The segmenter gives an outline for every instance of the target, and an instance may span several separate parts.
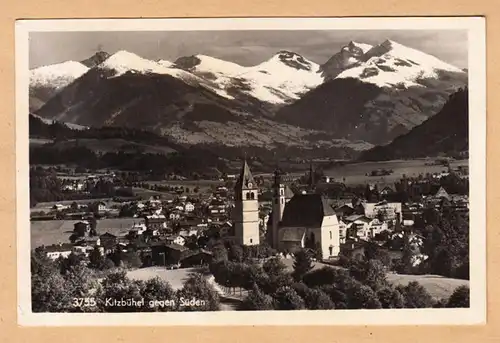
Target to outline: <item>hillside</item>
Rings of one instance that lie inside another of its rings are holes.
[[[253,66],[245,66],[204,55],[181,56],[174,62],[161,59],[153,61],[127,51],[119,51],[112,55],[101,52],[78,64],[89,70],[59,90],[48,99],[33,98],[33,107],[43,106],[33,113],[45,119],[93,127],[109,126],[137,128],[164,135],[181,145],[219,145],[229,147],[258,147],[268,149],[298,148],[310,151],[320,149],[332,158],[352,158],[356,152],[377,145],[386,144],[431,117],[441,109],[450,94],[467,84],[467,73],[435,57],[388,40],[378,45],[350,42],[321,66],[294,52],[282,50],[261,63]],[[324,149],[342,149],[332,156]]]
[[[35,111],[41,107],[51,98],[65,87],[88,71],[88,67],[79,62],[73,61],[68,61],[62,63],[46,66],[44,66],[30,70],[29,79],[30,83],[29,92],[29,105],[30,111]]]
[[[383,146],[379,146],[365,152],[361,155],[360,159],[366,161],[390,160],[432,156],[436,156],[441,154],[452,155],[468,150],[468,92],[466,88],[451,95],[449,99],[442,109],[434,116],[414,128],[408,133],[396,138],[390,144]]]
[[[199,78],[186,71],[172,68],[165,63],[146,60],[128,52],[120,52],[107,59],[97,67],[91,69],[77,80],[69,85],[46,103],[36,114],[42,118],[91,127],[111,126],[133,128],[150,131],[168,137],[174,142],[185,145],[207,144],[234,147],[246,147],[253,146],[268,149],[287,147],[299,147],[305,149],[321,148],[326,149],[337,148],[342,150],[341,156],[352,155],[350,151],[370,148],[370,144],[340,140],[323,131],[296,127],[274,121],[266,107],[251,97],[233,97],[227,93],[215,92],[210,85],[195,81]]]
[[[435,57],[392,41],[387,40],[380,44],[373,46],[361,43],[351,42],[321,66],[321,70],[327,81],[304,95],[301,99],[277,111],[275,119],[285,123],[306,128],[326,130],[336,137],[351,140],[361,139],[373,144],[386,144],[396,137],[407,132],[438,112],[447,100],[449,95],[467,84],[467,73]]]
[[[396,137],[407,132],[412,128],[420,124],[439,111],[451,94],[461,85],[466,85],[466,75],[447,72],[439,72],[437,79],[426,79],[418,80],[419,86],[401,87],[382,87],[357,78],[337,78],[328,81],[308,93],[299,100],[290,105],[283,107],[276,113],[275,120],[292,125],[313,129],[327,131],[337,138],[352,140],[363,140],[373,144],[386,144]]]

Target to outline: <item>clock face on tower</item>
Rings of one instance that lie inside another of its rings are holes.
[[[249,188],[252,188],[252,183],[251,182],[247,184],[248,189]]]

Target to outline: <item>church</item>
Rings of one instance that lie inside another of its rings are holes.
[[[281,252],[292,252],[301,248],[308,248],[321,251],[323,258],[338,256],[340,249],[340,228],[338,219],[334,211],[323,196],[314,193],[310,190],[301,194],[294,194],[283,182],[279,171],[274,172],[272,211],[267,224],[267,240],[272,247]],[[241,244],[248,245],[259,244],[259,216],[258,189],[247,163],[245,160],[235,187],[235,206],[233,216],[236,240]]]

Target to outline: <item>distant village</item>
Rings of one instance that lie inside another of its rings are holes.
[[[72,253],[90,255],[95,248],[103,255],[119,252],[134,251],[140,258],[142,267],[153,266],[165,266],[169,268],[182,268],[210,264],[213,254],[208,244],[212,240],[229,240],[241,245],[265,247],[282,256],[289,256],[299,249],[309,249],[318,261],[334,261],[341,256],[355,257],[362,254],[367,243],[374,243],[390,251],[397,260],[400,252],[403,236],[408,236],[417,251],[423,242],[417,230],[419,217],[426,208],[469,212],[469,196],[445,187],[439,180],[452,176],[458,180],[468,180],[468,171],[466,167],[410,178],[404,177],[393,186],[387,185],[379,190],[376,185],[365,184],[362,196],[340,186],[341,182],[325,176],[317,176],[312,166],[299,183],[291,181],[278,169],[266,184],[252,175],[249,165],[244,161],[239,174],[225,176],[226,185],[219,185],[206,192],[193,190],[188,194],[175,188],[170,196],[151,196],[147,199],[124,198],[109,200],[66,201],[54,204],[49,212],[32,212],[32,224],[49,220],[71,221],[73,226],[66,240],[36,247],[53,260],[68,256]],[[84,180],[65,180],[63,184],[66,191],[80,192],[104,178],[112,179],[114,174],[96,177],[92,176]],[[129,228],[117,223],[122,217],[132,219]],[[427,258],[416,253],[413,258],[416,265]],[[332,196],[332,189],[343,188]]]

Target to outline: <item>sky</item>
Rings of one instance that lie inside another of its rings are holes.
[[[102,50],[112,54],[120,50],[126,50],[145,58],[156,60],[161,59],[175,61],[178,57],[203,54],[233,62],[246,66],[256,65],[268,59],[277,52],[281,50],[293,51],[314,62],[321,64],[325,62],[351,40],[374,45],[382,43],[387,38],[404,45],[426,52],[460,68],[467,68],[467,32],[462,30],[334,30],[314,31],[310,30],[294,31],[287,30],[277,31],[143,31],[127,32],[123,31],[89,32],[30,32],[30,68],[72,60],[80,61],[92,56],[95,52]]]

